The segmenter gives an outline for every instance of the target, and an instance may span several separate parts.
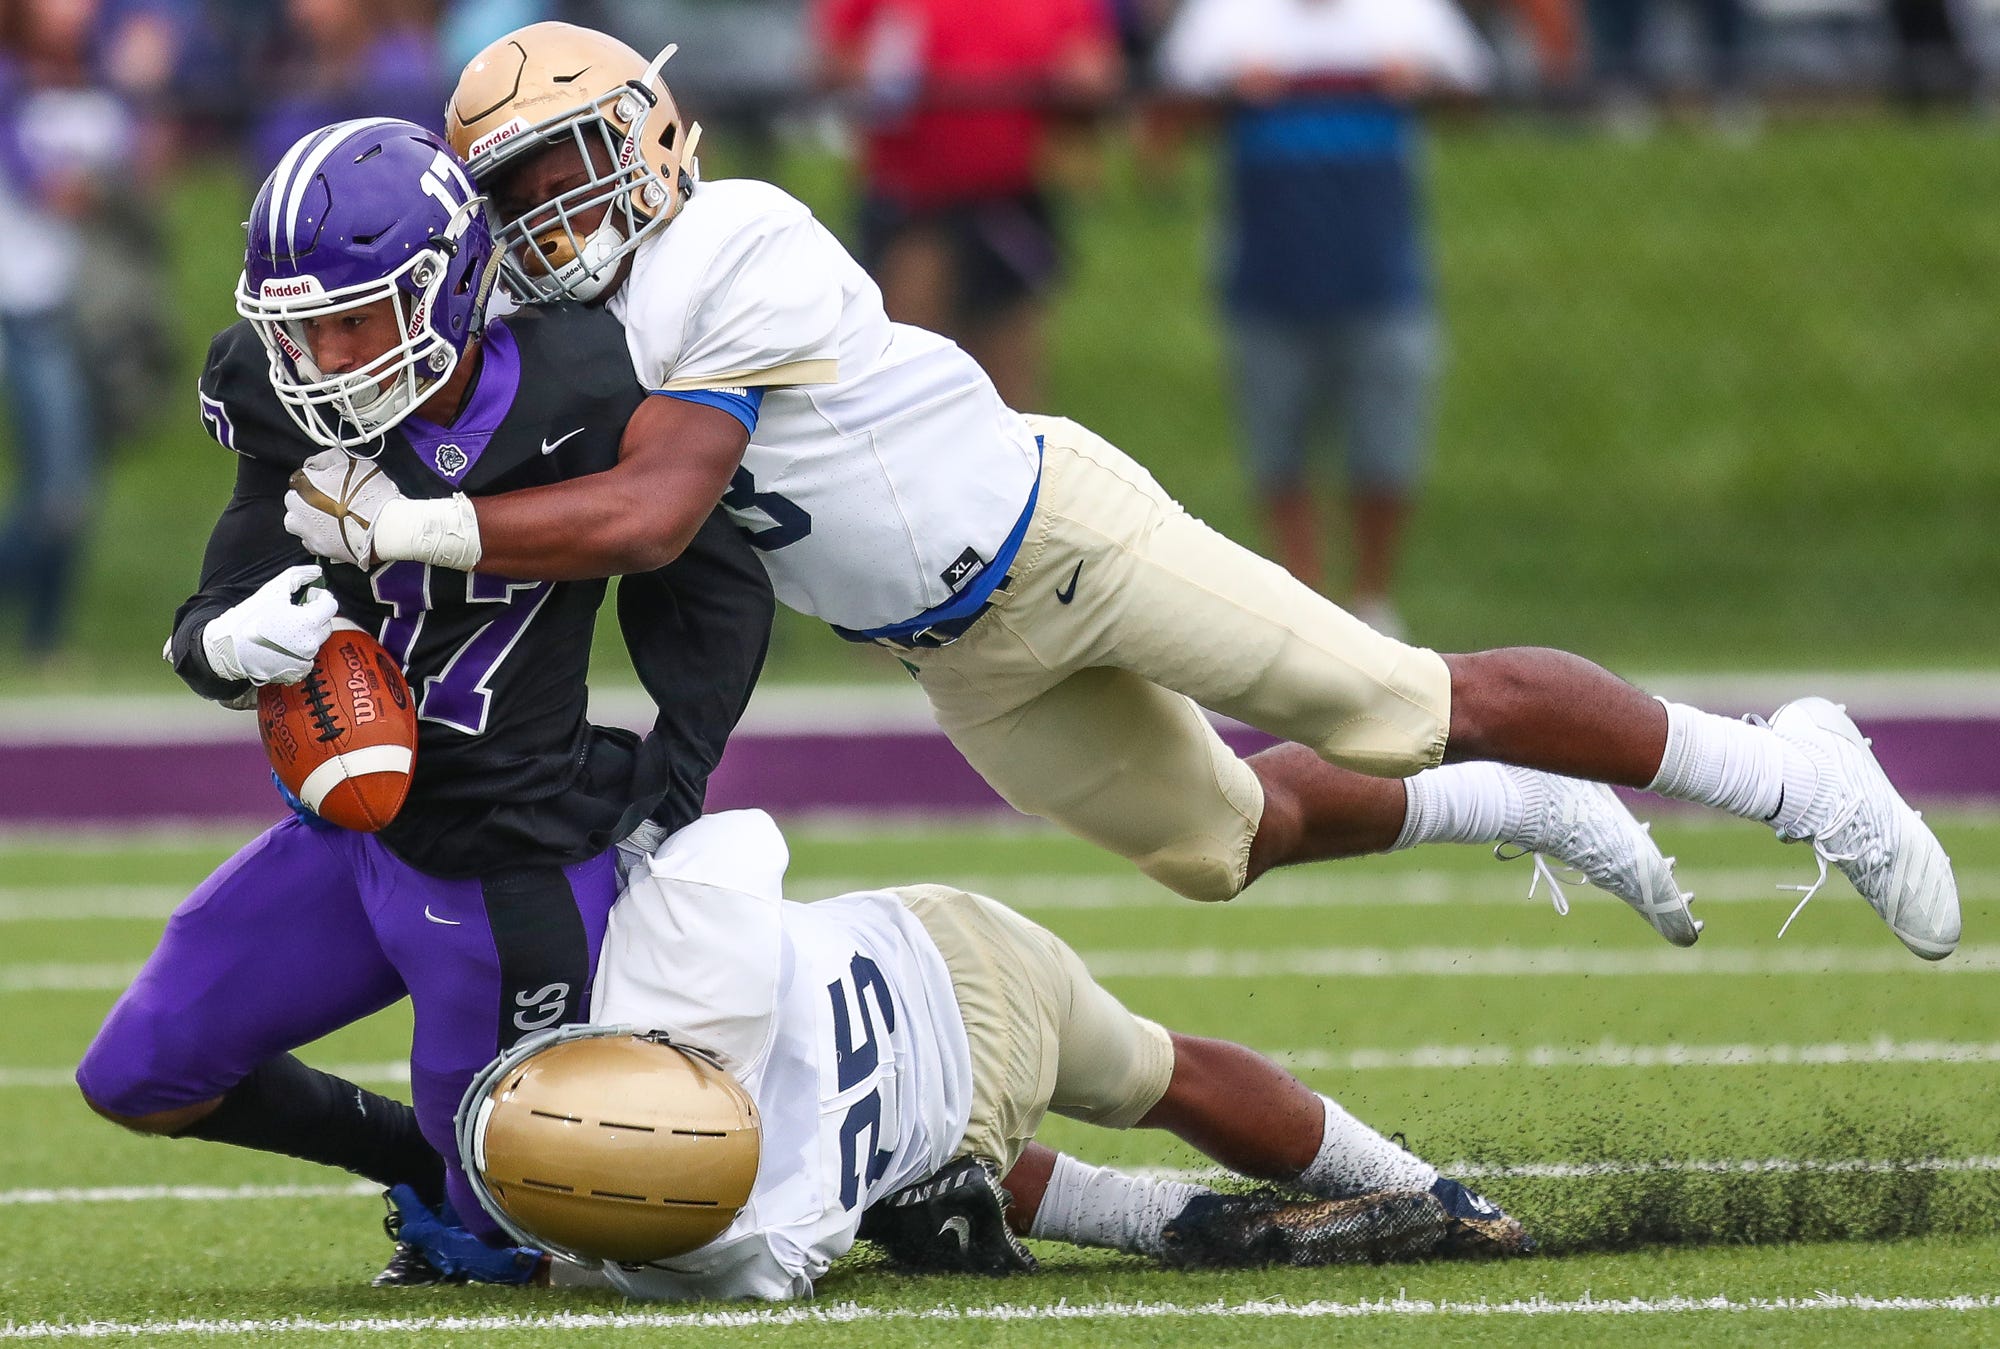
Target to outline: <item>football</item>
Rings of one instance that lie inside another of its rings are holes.
[[[259,728],[268,759],[282,782],[312,810],[335,825],[361,832],[378,831],[393,820],[407,797],[415,760],[417,721],[409,688],[399,665],[374,638],[354,625],[341,623],[321,647],[307,676],[296,685],[264,685],[258,695]]]

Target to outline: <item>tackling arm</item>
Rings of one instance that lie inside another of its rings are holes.
[[[717,505],[749,442],[746,427],[729,413],[673,397],[648,397],[633,414],[622,439],[619,464],[610,470],[561,483],[476,499],[471,506],[477,517],[478,570],[524,580],[573,580],[654,571],[681,556]],[[378,533],[378,556],[393,561],[400,552]]]

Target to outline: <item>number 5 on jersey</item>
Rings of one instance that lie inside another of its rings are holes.
[[[894,1033],[897,1018],[886,980],[870,957],[857,953],[853,958],[848,975],[827,985],[831,1008],[837,1090],[846,1093],[880,1076],[881,1056],[878,1034]],[[893,1158],[893,1150],[882,1148],[884,1127],[881,1091],[876,1087],[850,1106],[838,1133],[841,1156],[841,1207],[852,1210],[860,1201],[864,1185],[880,1178]]]

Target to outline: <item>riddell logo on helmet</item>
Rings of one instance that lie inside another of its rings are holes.
[[[501,144],[526,131],[529,127],[524,120],[516,117],[487,135],[473,142],[468,148],[466,159],[474,159]]]
[[[269,279],[262,282],[259,289],[260,299],[276,299],[301,298],[323,295],[323,289],[315,277],[302,276],[297,278]]]

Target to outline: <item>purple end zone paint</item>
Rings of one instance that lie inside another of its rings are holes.
[[[0,744],[0,826],[59,826],[86,821],[108,822],[273,820],[281,814],[259,745],[247,742]],[[710,786],[710,809],[757,806],[781,815],[807,813],[959,817],[1012,813],[937,731],[815,733],[743,731],[732,741]],[[1916,801],[1936,804],[2000,802],[2000,715],[1871,718],[1861,723],[1889,775]],[[1224,736],[1237,752],[1250,752],[1272,742],[1257,732],[1232,727]]]

